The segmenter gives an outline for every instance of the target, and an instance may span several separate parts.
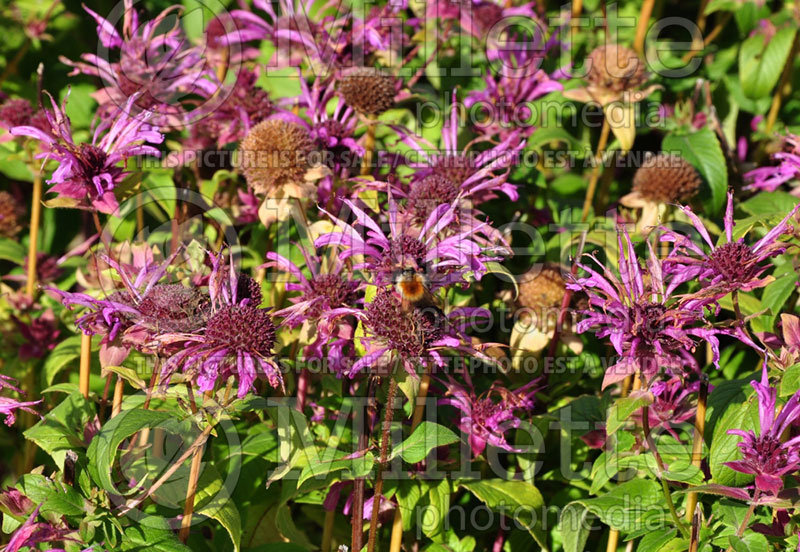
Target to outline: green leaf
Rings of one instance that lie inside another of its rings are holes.
[[[408,531],[412,529],[416,517],[414,512],[422,497],[422,486],[418,481],[408,480],[401,480],[397,489],[394,495],[398,503],[402,516],[403,530]]]
[[[749,214],[756,216],[782,218],[794,208],[800,200],[799,198],[781,190],[776,190],[772,192],[757,194],[740,204],[741,209]]]
[[[785,371],[781,380],[779,390],[779,395],[783,397],[792,395],[800,389],[800,363],[791,366]]]
[[[659,552],[666,543],[670,541],[675,537],[677,530],[673,528],[661,528],[644,535],[636,548],[636,552]]]
[[[80,349],[81,335],[74,335],[60,342],[50,353],[45,361],[43,370],[46,386],[51,386],[55,377],[61,370],[80,357]]]
[[[518,480],[492,479],[488,480],[463,481],[458,484],[471,492],[491,509],[502,512],[513,513],[514,518],[527,529],[538,545],[544,550],[548,550],[546,534],[542,525],[542,517],[545,510],[543,497],[539,491],[532,483]]]
[[[23,266],[26,254],[25,247],[17,241],[10,238],[4,238],[0,238],[0,259],[13,262],[18,265]]]
[[[427,503],[421,521],[421,526],[423,533],[435,542],[445,542],[445,521],[450,508],[450,497],[451,493],[450,482],[446,479],[442,479],[435,483],[432,482],[426,495]]]
[[[84,429],[94,415],[94,407],[77,391],[67,397],[51,411],[38,423],[24,432],[24,436],[50,455],[58,467],[63,470],[64,461],[67,451],[84,448],[83,437]]]
[[[241,524],[241,519],[238,509],[217,469],[211,463],[206,463],[201,476],[198,481],[197,493],[195,498],[196,502],[196,513],[215,519],[225,528],[231,539],[235,552],[239,552],[242,531]]]
[[[711,0],[708,4],[705,10],[705,15],[708,15],[716,11],[734,11],[739,8],[739,3],[735,0]]]
[[[570,148],[575,149],[580,148],[580,142],[563,128],[557,127],[551,127],[549,128],[540,128],[534,133],[531,136],[526,143],[525,148],[530,150],[535,149],[540,146],[554,142],[562,143]]]
[[[769,40],[764,34],[758,33],[746,39],[742,44],[739,55],[739,76],[744,94],[751,99],[757,99],[769,95],[778,81],[791,49],[797,29],[791,26],[779,29]]]
[[[709,127],[705,127],[690,134],[680,134],[671,133],[664,137],[662,144],[662,150],[670,152],[676,151],[697,169],[703,177],[710,190],[706,192],[708,211],[712,214],[718,213],[725,202],[728,182],[727,165],[719,142],[714,132]]]
[[[759,427],[758,404],[753,394],[748,402],[744,405],[736,403],[730,404],[714,428],[709,455],[709,465],[713,483],[729,486],[740,487],[748,484],[753,480],[753,476],[736,472],[723,464],[741,458],[737,444],[742,440],[739,436],[727,434],[729,429],[754,430]]]
[[[149,516],[125,529],[123,538],[120,544],[122,550],[133,552],[191,552],[191,550],[182,543],[163,518],[153,516]]]
[[[132,409],[125,410],[104,424],[100,431],[93,439],[88,449],[87,454],[89,461],[89,471],[93,479],[105,490],[110,493],[121,495],[111,478],[113,464],[119,446],[123,440],[144,428],[153,428],[174,417],[172,413],[152,410]]]
[[[624,533],[640,530],[669,516],[663,504],[663,497],[660,485],[654,481],[643,479],[633,479],[617,486],[609,492],[596,498],[573,501],[566,506],[560,519],[562,536],[565,541],[565,552],[582,552],[581,543],[586,541],[582,531],[588,531],[585,520],[588,511],[597,516],[607,525]],[[577,531],[581,534],[573,536],[568,534],[572,531]],[[574,524],[580,521],[580,525]]]
[[[564,552],[584,552],[591,528],[588,522],[587,518],[590,514],[589,510],[579,503],[574,502],[568,504],[562,511],[559,522],[559,529],[561,534]]]
[[[763,534],[753,532],[749,532],[741,538],[734,535],[729,536],[729,543],[735,552],[769,552],[770,549],[769,544],[766,538]]]
[[[345,475],[339,479],[353,479],[366,476],[372,469],[374,462],[374,457],[372,453],[368,452],[364,455],[356,458],[341,458],[333,460],[317,462],[311,462],[304,467],[298,479],[297,486],[299,487],[310,478],[329,477],[332,473],[342,471]]]
[[[404,461],[413,464],[423,461],[434,448],[450,444],[459,441],[459,437],[451,430],[441,425],[426,421],[419,424],[412,434],[397,447],[392,450],[390,460],[400,455]]]
[[[606,429],[608,436],[613,435],[625,423],[628,418],[641,408],[652,403],[653,399],[652,394],[644,392],[640,393],[634,392],[630,396],[619,399],[613,404],[609,410]]]

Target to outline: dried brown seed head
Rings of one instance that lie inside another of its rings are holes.
[[[635,52],[629,48],[615,44],[598,46],[589,55],[590,66],[586,80],[592,85],[598,88],[615,92],[622,92],[632,90],[646,82],[645,65]]]
[[[369,67],[360,67],[344,74],[338,82],[338,88],[346,103],[363,115],[379,115],[393,106],[396,93],[395,88],[395,81],[393,77],[375,68]]]
[[[278,119],[271,119],[262,122],[252,128],[240,145],[240,165],[249,185],[255,192],[269,195],[278,189],[290,184],[303,184],[305,173],[309,170],[308,156],[313,149],[313,142],[307,130],[298,124]]]
[[[633,191],[639,193],[642,199],[656,203],[671,203],[686,202],[697,194],[701,183],[701,179],[694,167],[680,156],[670,154],[661,153],[657,155],[649,156],[635,174],[633,181]]]

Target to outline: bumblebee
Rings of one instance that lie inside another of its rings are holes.
[[[437,308],[436,301],[434,297],[430,291],[429,282],[425,275],[418,272],[412,268],[403,268],[395,277],[395,288],[397,292],[402,298],[404,310],[408,311],[413,308],[420,309],[424,309],[432,307]]]

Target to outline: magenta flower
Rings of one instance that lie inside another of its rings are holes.
[[[112,23],[85,6],[85,10],[95,19],[100,43],[108,52],[103,56],[87,53],[81,56],[82,61],[76,63],[61,56],[60,61],[74,68],[70,75],[83,74],[101,78],[105,86],[93,94],[100,104],[99,113],[101,117],[112,116],[121,106],[127,106],[125,112],[131,114],[129,99],[136,95],[135,107],[153,116],[153,124],[161,127],[182,125],[187,114],[181,103],[191,97],[216,98],[211,104],[218,105],[225,95],[219,93],[221,86],[202,48],[192,45],[184,34],[179,21],[181,7],[175,6],[166,9],[152,20],[141,24],[131,0],[124,0],[123,33],[118,32]],[[212,106],[204,105],[204,111]]]
[[[66,540],[74,541],[76,540],[67,536],[71,531],[64,527],[57,527],[49,522],[36,522],[41,507],[41,503],[31,514],[25,522],[15,531],[10,540],[4,549],[5,552],[17,552],[22,549],[37,549],[39,544],[46,543],[62,542]],[[46,550],[60,550],[49,546]]]
[[[778,165],[757,168],[744,175],[746,181],[750,182],[745,189],[753,189],[769,191],[774,191],[781,185],[788,182],[795,182],[791,194],[800,196],[800,189],[796,185],[800,178],[800,137],[789,132],[783,139],[783,151],[771,155],[772,161],[777,161]]]
[[[776,495],[783,489],[783,476],[800,468],[800,435],[782,442],[782,435],[800,416],[800,392],[794,394],[776,416],[776,402],[777,390],[769,385],[766,369],[762,372],[761,382],[750,382],[757,394],[759,405],[760,430],[757,436],[755,432],[735,429],[729,430],[728,434],[740,436],[742,440],[738,445],[743,459],[724,463],[730,468],[741,473],[755,475],[756,491]]]
[[[693,418],[696,413],[695,405],[690,399],[692,395],[698,392],[700,385],[697,381],[689,383],[678,377],[672,377],[666,380],[650,384],[649,390],[653,396],[653,401],[648,408],[649,420],[649,427],[654,430],[662,428],[676,439],[681,440],[673,426],[681,424]],[[641,424],[642,409],[631,416]]]
[[[235,273],[232,259],[226,267],[221,254],[212,256],[212,271],[208,288],[209,303],[204,313],[204,327],[191,331],[172,331],[159,334],[153,339],[160,344],[176,351],[167,361],[162,370],[162,384],[167,385],[171,376],[179,369],[195,381],[200,392],[213,390],[218,380],[226,381],[230,375],[235,376],[238,386],[238,398],[243,397],[253,389],[253,383],[257,377],[264,376],[272,387],[284,386],[280,367],[272,358],[276,327],[267,309],[258,307],[262,301],[260,285],[249,277]]]
[[[703,223],[688,205],[681,208],[707,245],[708,253],[702,244],[696,244],[691,238],[670,230],[664,230],[660,240],[674,242],[673,250],[664,262],[664,271],[672,276],[670,291],[686,281],[698,280],[703,283],[702,288],[690,296],[699,305],[709,304],[734,291],[750,291],[766,285],[770,280],[761,276],[770,267],[764,261],[785,251],[786,245],[777,239],[789,231],[789,221],[800,208],[800,203],[763,237],[750,247],[743,238],[733,241],[733,195],[730,191],[724,221],[725,243],[715,245]]]
[[[352,315],[362,323],[365,331],[361,341],[367,353],[352,365],[347,375],[353,377],[362,370],[367,369],[379,375],[388,375],[398,363],[412,376],[416,376],[417,366],[444,366],[446,362],[441,352],[447,349],[459,351],[463,355],[474,356],[490,362],[487,356],[475,350],[465,332],[467,324],[480,318],[489,318],[489,313],[485,309],[464,307],[454,310],[447,316],[435,309],[404,309],[400,296],[389,287],[379,289],[373,300],[362,309],[340,308],[331,312],[329,316],[343,316]]]
[[[487,138],[478,138],[462,149],[458,144],[458,133],[461,128],[455,91],[453,91],[450,115],[443,125],[442,132],[441,148],[437,148],[421,137],[415,136],[402,127],[393,127],[403,142],[413,150],[407,163],[411,167],[416,169],[411,182],[412,188],[432,177],[438,178],[438,185],[443,195],[442,201],[447,201],[447,197],[460,197],[471,200],[476,204],[498,197],[498,193],[502,193],[515,202],[519,197],[516,186],[507,180],[512,166],[517,163],[519,154],[525,145],[519,130],[510,130],[502,140],[489,149],[479,152],[472,151],[471,146],[480,142],[486,142]]]
[[[462,385],[452,377],[448,375],[446,398],[440,399],[439,404],[453,406],[462,413],[457,426],[467,437],[475,458],[484,452],[487,444],[513,452],[519,452],[506,441],[505,433],[511,429],[518,428],[521,423],[520,415],[531,411],[534,405],[535,380],[513,391],[494,383],[489,390],[479,396],[475,394],[469,374],[465,372],[464,377],[466,385]]]
[[[343,201],[355,216],[355,223],[349,224],[325,211],[340,230],[320,236],[315,243],[317,247],[336,246],[341,248],[339,259],[343,260],[359,255],[364,255],[364,261],[353,266],[354,270],[367,270],[376,285],[390,284],[397,268],[413,267],[427,271],[432,289],[458,282],[464,282],[466,275],[470,273],[478,280],[487,271],[486,262],[497,259],[486,254],[481,246],[473,239],[486,223],[446,237],[441,237],[441,233],[453,222],[456,212],[457,203],[443,204],[433,211],[420,229],[410,228],[399,222],[401,211],[397,203],[390,196],[388,206],[388,236],[377,222],[350,200]]]
[[[44,109],[50,128],[49,133],[32,126],[19,126],[11,129],[11,133],[18,136],[28,136],[40,141],[43,150],[36,158],[54,159],[59,165],[48,181],[52,186],[49,190],[76,201],[74,206],[85,209],[95,209],[104,213],[116,213],[118,205],[114,190],[130,173],[118,164],[134,156],[143,155],[161,156],[155,147],[144,145],[145,142],[160,144],[164,137],[141,119],[131,118],[128,114],[135,96],[131,97],[123,110],[117,112],[116,118],[102,121],[95,128],[91,143],[75,144],[70,122],[64,111],[64,105],[60,108],[49,94],[52,111]]]
[[[537,15],[534,9],[534,2],[529,2],[516,7],[506,3],[498,3],[492,0],[471,0],[464,2],[456,0],[437,0],[427,3],[427,20],[432,21],[437,18],[441,21],[449,21],[458,22],[465,32],[479,39],[485,38],[487,34],[498,22],[516,17],[536,19]]]
[[[522,137],[528,137],[536,129],[530,122],[533,113],[529,104],[538,98],[555,91],[563,90],[563,85],[549,76],[545,71],[539,68],[545,51],[529,49],[505,49],[498,51],[497,56],[502,63],[498,70],[499,76],[489,71],[484,78],[486,89],[470,91],[465,99],[464,104],[466,108],[480,108],[477,112],[487,117],[487,123],[477,125],[479,131],[487,136],[498,135],[503,140],[516,128],[522,129]]]
[[[24,322],[15,316],[12,317],[24,341],[18,348],[19,359],[43,358],[46,354],[56,346],[60,333],[52,309],[48,309],[35,317],[31,316],[29,322]]]
[[[310,277],[306,277],[300,268],[289,260],[274,252],[268,252],[266,266],[273,266],[291,275],[297,282],[290,282],[285,284],[287,291],[301,293],[289,298],[291,305],[273,313],[274,317],[283,317],[285,326],[294,327],[303,324],[308,334],[315,335],[314,341],[305,347],[304,352],[307,358],[324,359],[329,363],[328,367],[336,374],[341,375],[353,364],[346,364],[353,359],[354,349],[355,319],[344,318],[334,310],[341,308],[355,308],[363,302],[364,283],[350,280],[343,264],[337,257],[324,269],[323,260],[300,247],[305,260],[305,266],[310,272]]]
[[[236,82],[230,93],[216,109],[212,110],[204,117],[194,122],[191,127],[190,137],[186,144],[187,148],[207,149],[215,146],[221,148],[228,144],[241,141],[253,126],[266,119],[277,111],[276,107],[271,101],[267,92],[255,85],[259,75],[257,71],[252,71],[242,68],[237,75]]]
[[[622,229],[618,234],[618,274],[614,272],[592,256],[589,257],[602,268],[601,273],[583,264],[578,265],[590,275],[567,284],[569,289],[586,292],[590,309],[583,312],[584,318],[578,322],[576,329],[580,333],[593,330],[598,338],[608,337],[620,358],[616,364],[608,368],[603,383],[603,388],[639,371],[649,379],[662,367],[668,368],[677,376],[686,368],[697,369],[698,365],[692,354],[699,341],[707,341],[712,345],[714,363],[718,366],[719,356],[719,342],[716,335],[723,332],[707,325],[699,308],[689,309],[673,296],[664,279],[662,266],[650,243],[646,269],[641,267],[628,232]]]

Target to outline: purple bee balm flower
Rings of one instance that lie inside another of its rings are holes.
[[[469,0],[465,2],[454,0],[438,0],[427,3],[427,20],[432,21],[436,18],[442,21],[457,21],[466,32],[479,39],[484,38],[491,29],[499,22],[503,20],[516,17],[525,18],[536,18],[533,1],[519,6],[511,6],[506,3],[498,3],[492,0]]]
[[[499,69],[499,76],[489,71],[484,78],[486,89],[470,91],[464,101],[465,107],[476,110],[487,118],[486,123],[477,123],[478,130],[488,136],[497,135],[502,139],[507,138],[513,129],[521,128],[523,137],[528,137],[536,129],[530,122],[533,113],[529,104],[538,98],[555,91],[563,90],[563,85],[549,76],[540,67],[542,58],[546,51],[525,48],[499,50],[496,55],[502,63]]]
[[[390,284],[397,269],[407,267],[426,269],[429,274],[431,289],[457,282],[464,282],[468,272],[478,279],[487,271],[485,262],[498,259],[486,255],[481,247],[473,238],[486,223],[446,237],[441,237],[441,232],[453,222],[457,204],[443,204],[433,211],[420,229],[409,228],[400,223],[400,207],[390,196],[388,206],[388,234],[365,212],[349,200],[343,201],[355,217],[354,223],[349,224],[325,211],[340,230],[319,236],[314,246],[341,246],[339,258],[343,260],[363,254],[365,260],[353,266],[355,270],[367,270],[376,285]]]
[[[734,291],[750,291],[766,285],[771,279],[760,277],[771,266],[764,261],[785,251],[786,245],[777,239],[790,230],[789,222],[800,207],[800,203],[763,237],[750,247],[742,237],[734,242],[733,195],[730,191],[724,221],[725,243],[715,245],[701,220],[688,206],[681,207],[706,244],[708,251],[700,244],[695,243],[691,238],[669,230],[664,231],[660,240],[674,242],[673,250],[664,262],[664,271],[672,276],[670,291],[686,281],[699,280],[704,284],[700,290],[691,295],[691,305],[707,305]]]
[[[445,349],[457,350],[462,354],[470,355],[489,360],[484,354],[477,351],[471,346],[471,342],[464,332],[467,324],[480,318],[486,318],[490,315],[485,309],[473,308],[456,309],[446,316],[437,309],[404,308],[402,298],[389,287],[380,288],[372,301],[362,310],[350,308],[340,308],[330,312],[331,316],[344,316],[351,315],[361,321],[365,330],[361,343],[366,351],[365,355],[352,365],[347,375],[353,377],[364,368],[381,375],[389,374],[399,362],[411,376],[416,376],[417,366],[445,366],[445,360],[441,353]]]
[[[479,153],[471,151],[471,145],[488,140],[480,137],[462,149],[458,145],[458,133],[460,126],[458,112],[459,108],[454,90],[452,97],[450,117],[443,124],[441,149],[435,147],[422,137],[417,137],[401,127],[393,127],[403,142],[413,150],[408,161],[409,166],[416,169],[411,182],[412,190],[416,183],[432,177],[438,177],[441,181],[442,189],[445,182],[451,190],[450,195],[472,200],[476,204],[498,197],[499,191],[513,201],[518,200],[519,196],[515,185],[508,182],[508,175],[525,144],[518,129],[509,131],[502,141],[491,148]]]
[[[253,6],[266,13],[267,17],[263,18],[255,13],[241,9],[229,11],[237,29],[226,36],[230,43],[242,43],[267,40],[275,44],[275,53],[269,67],[299,66],[306,60],[323,64],[331,58],[335,51],[335,46],[332,42],[329,33],[334,31],[329,24],[331,17],[324,18],[325,23],[312,21],[308,16],[309,8],[306,3],[293,0],[280,0],[273,2],[266,0],[253,0]],[[325,13],[325,6],[321,6],[317,13]],[[338,6],[333,4],[334,12]]]
[[[692,354],[698,342],[702,340],[712,344],[713,361],[718,367],[719,355],[719,342],[716,335],[724,332],[710,327],[703,318],[701,309],[690,310],[680,303],[678,298],[672,297],[664,279],[661,263],[648,241],[649,253],[645,270],[640,266],[630,237],[624,229],[618,232],[618,270],[617,274],[590,255],[591,259],[601,267],[601,273],[584,264],[578,265],[590,275],[566,284],[570,290],[586,292],[590,309],[583,311],[584,318],[577,323],[577,333],[593,330],[598,338],[608,337],[620,358],[616,364],[608,368],[603,381],[603,388],[622,380],[629,375],[639,372],[649,379],[663,366],[680,375],[685,368],[697,369],[698,365]]]
[[[156,336],[155,340],[165,346],[179,350],[167,360],[162,370],[162,384],[167,385],[171,376],[179,369],[195,381],[200,392],[212,390],[219,379],[224,381],[233,375],[238,383],[238,398],[243,397],[253,389],[253,383],[258,376],[265,376],[272,387],[284,387],[280,366],[272,359],[276,328],[267,309],[258,307],[262,301],[260,285],[251,278],[236,273],[232,259],[226,267],[221,254],[212,257],[212,272],[209,281],[209,305],[204,313],[205,327],[189,332],[167,332]]]
[[[755,475],[756,494],[763,492],[776,496],[783,488],[783,476],[800,468],[800,435],[783,442],[782,435],[800,416],[800,392],[794,394],[783,407],[777,417],[775,412],[777,390],[769,385],[766,369],[763,369],[761,382],[750,382],[758,395],[760,430],[757,436],[755,432],[735,429],[729,430],[728,434],[740,436],[742,440],[738,445],[743,459],[724,463],[737,472]]]
[[[15,423],[17,410],[21,410],[39,416],[37,412],[30,407],[38,405],[44,401],[42,400],[25,402],[6,397],[0,397],[0,414],[5,416],[5,424],[10,427]]]
[[[324,271],[322,259],[309,253],[305,248],[299,247],[305,259],[305,265],[310,272],[310,277],[306,277],[299,267],[284,257],[274,252],[268,252],[266,266],[273,266],[291,275],[297,282],[286,283],[286,291],[301,293],[290,298],[291,305],[272,314],[276,317],[283,317],[286,326],[293,327],[303,324],[303,334],[317,337],[304,350],[306,358],[325,359],[333,373],[340,375],[351,365],[354,348],[355,319],[344,318],[339,314],[332,314],[335,309],[345,307],[354,308],[363,302],[364,283],[350,280],[344,272],[344,264],[336,257]]]
[[[38,549],[37,545],[44,543],[62,542],[66,540],[74,541],[76,540],[67,536],[71,531],[67,528],[63,527],[57,527],[49,522],[36,522],[41,506],[41,503],[28,518],[14,533],[4,549],[4,552],[17,552],[22,549]],[[49,546],[48,550],[59,550]]]
[[[152,20],[141,25],[132,0],[125,0],[123,33],[119,33],[112,23],[85,6],[84,9],[96,20],[99,39],[103,47],[116,53],[103,56],[88,53],[81,56],[82,62],[74,62],[61,56],[60,61],[74,68],[70,75],[83,74],[101,78],[105,86],[93,95],[100,105],[98,112],[102,118],[113,115],[119,107],[127,105],[129,98],[136,96],[135,107],[152,115],[154,123],[161,127],[181,125],[187,114],[180,102],[191,97],[215,98],[213,104],[218,105],[225,95],[219,93],[222,86],[217,79],[203,48],[192,45],[183,32],[179,19],[181,7],[175,6],[166,9]],[[208,111],[209,104],[202,107]]]
[[[11,133],[18,136],[28,136],[40,141],[43,151],[35,157],[55,160],[59,165],[47,182],[53,185],[49,190],[76,201],[74,206],[85,209],[95,209],[101,212],[111,214],[117,212],[118,204],[113,190],[131,173],[118,165],[131,157],[142,155],[161,156],[155,147],[144,145],[144,142],[160,144],[164,137],[141,119],[131,118],[128,114],[135,97],[129,99],[124,110],[118,111],[116,118],[102,121],[95,128],[91,143],[75,144],[70,122],[64,111],[65,104],[60,108],[49,94],[52,110],[44,110],[51,129],[48,133],[32,126],[19,126],[11,129]]]
[[[772,161],[777,161],[778,165],[757,168],[744,175],[746,181],[750,182],[745,189],[753,189],[771,191],[775,190],[784,183],[791,182],[793,186],[791,193],[795,195],[800,195],[800,189],[797,185],[800,180],[800,137],[790,133],[783,137],[783,151],[771,155]]]
[[[462,385],[449,375],[446,384],[446,398],[440,399],[439,404],[452,406],[461,411],[461,415],[458,425],[461,431],[468,436],[469,443],[475,457],[482,454],[487,444],[513,452],[519,452],[506,441],[505,433],[510,429],[518,428],[521,423],[520,414],[530,412],[534,405],[535,380],[513,391],[494,383],[489,390],[480,395],[476,395],[468,374],[464,372],[466,386]]]
[[[57,327],[55,318],[52,309],[48,309],[35,317],[31,316],[29,322],[24,322],[15,316],[11,316],[25,342],[19,346],[18,352],[20,359],[42,358],[51,350],[56,346],[60,332]]]
[[[677,376],[664,381],[658,381],[651,384],[649,389],[653,396],[653,401],[648,408],[650,429],[662,428],[676,439],[681,440],[673,426],[688,421],[696,415],[696,408],[690,399],[692,395],[698,392],[700,386],[699,382],[688,383]],[[641,423],[641,409],[631,417]]]
[[[210,111],[208,115],[197,121],[191,126],[190,137],[186,144],[187,149],[195,148],[206,149],[215,146],[219,148],[231,143],[241,141],[253,126],[271,116],[278,109],[271,101],[267,92],[255,85],[259,75],[257,71],[252,71],[242,68],[237,75],[236,82],[230,93],[216,109]]]

